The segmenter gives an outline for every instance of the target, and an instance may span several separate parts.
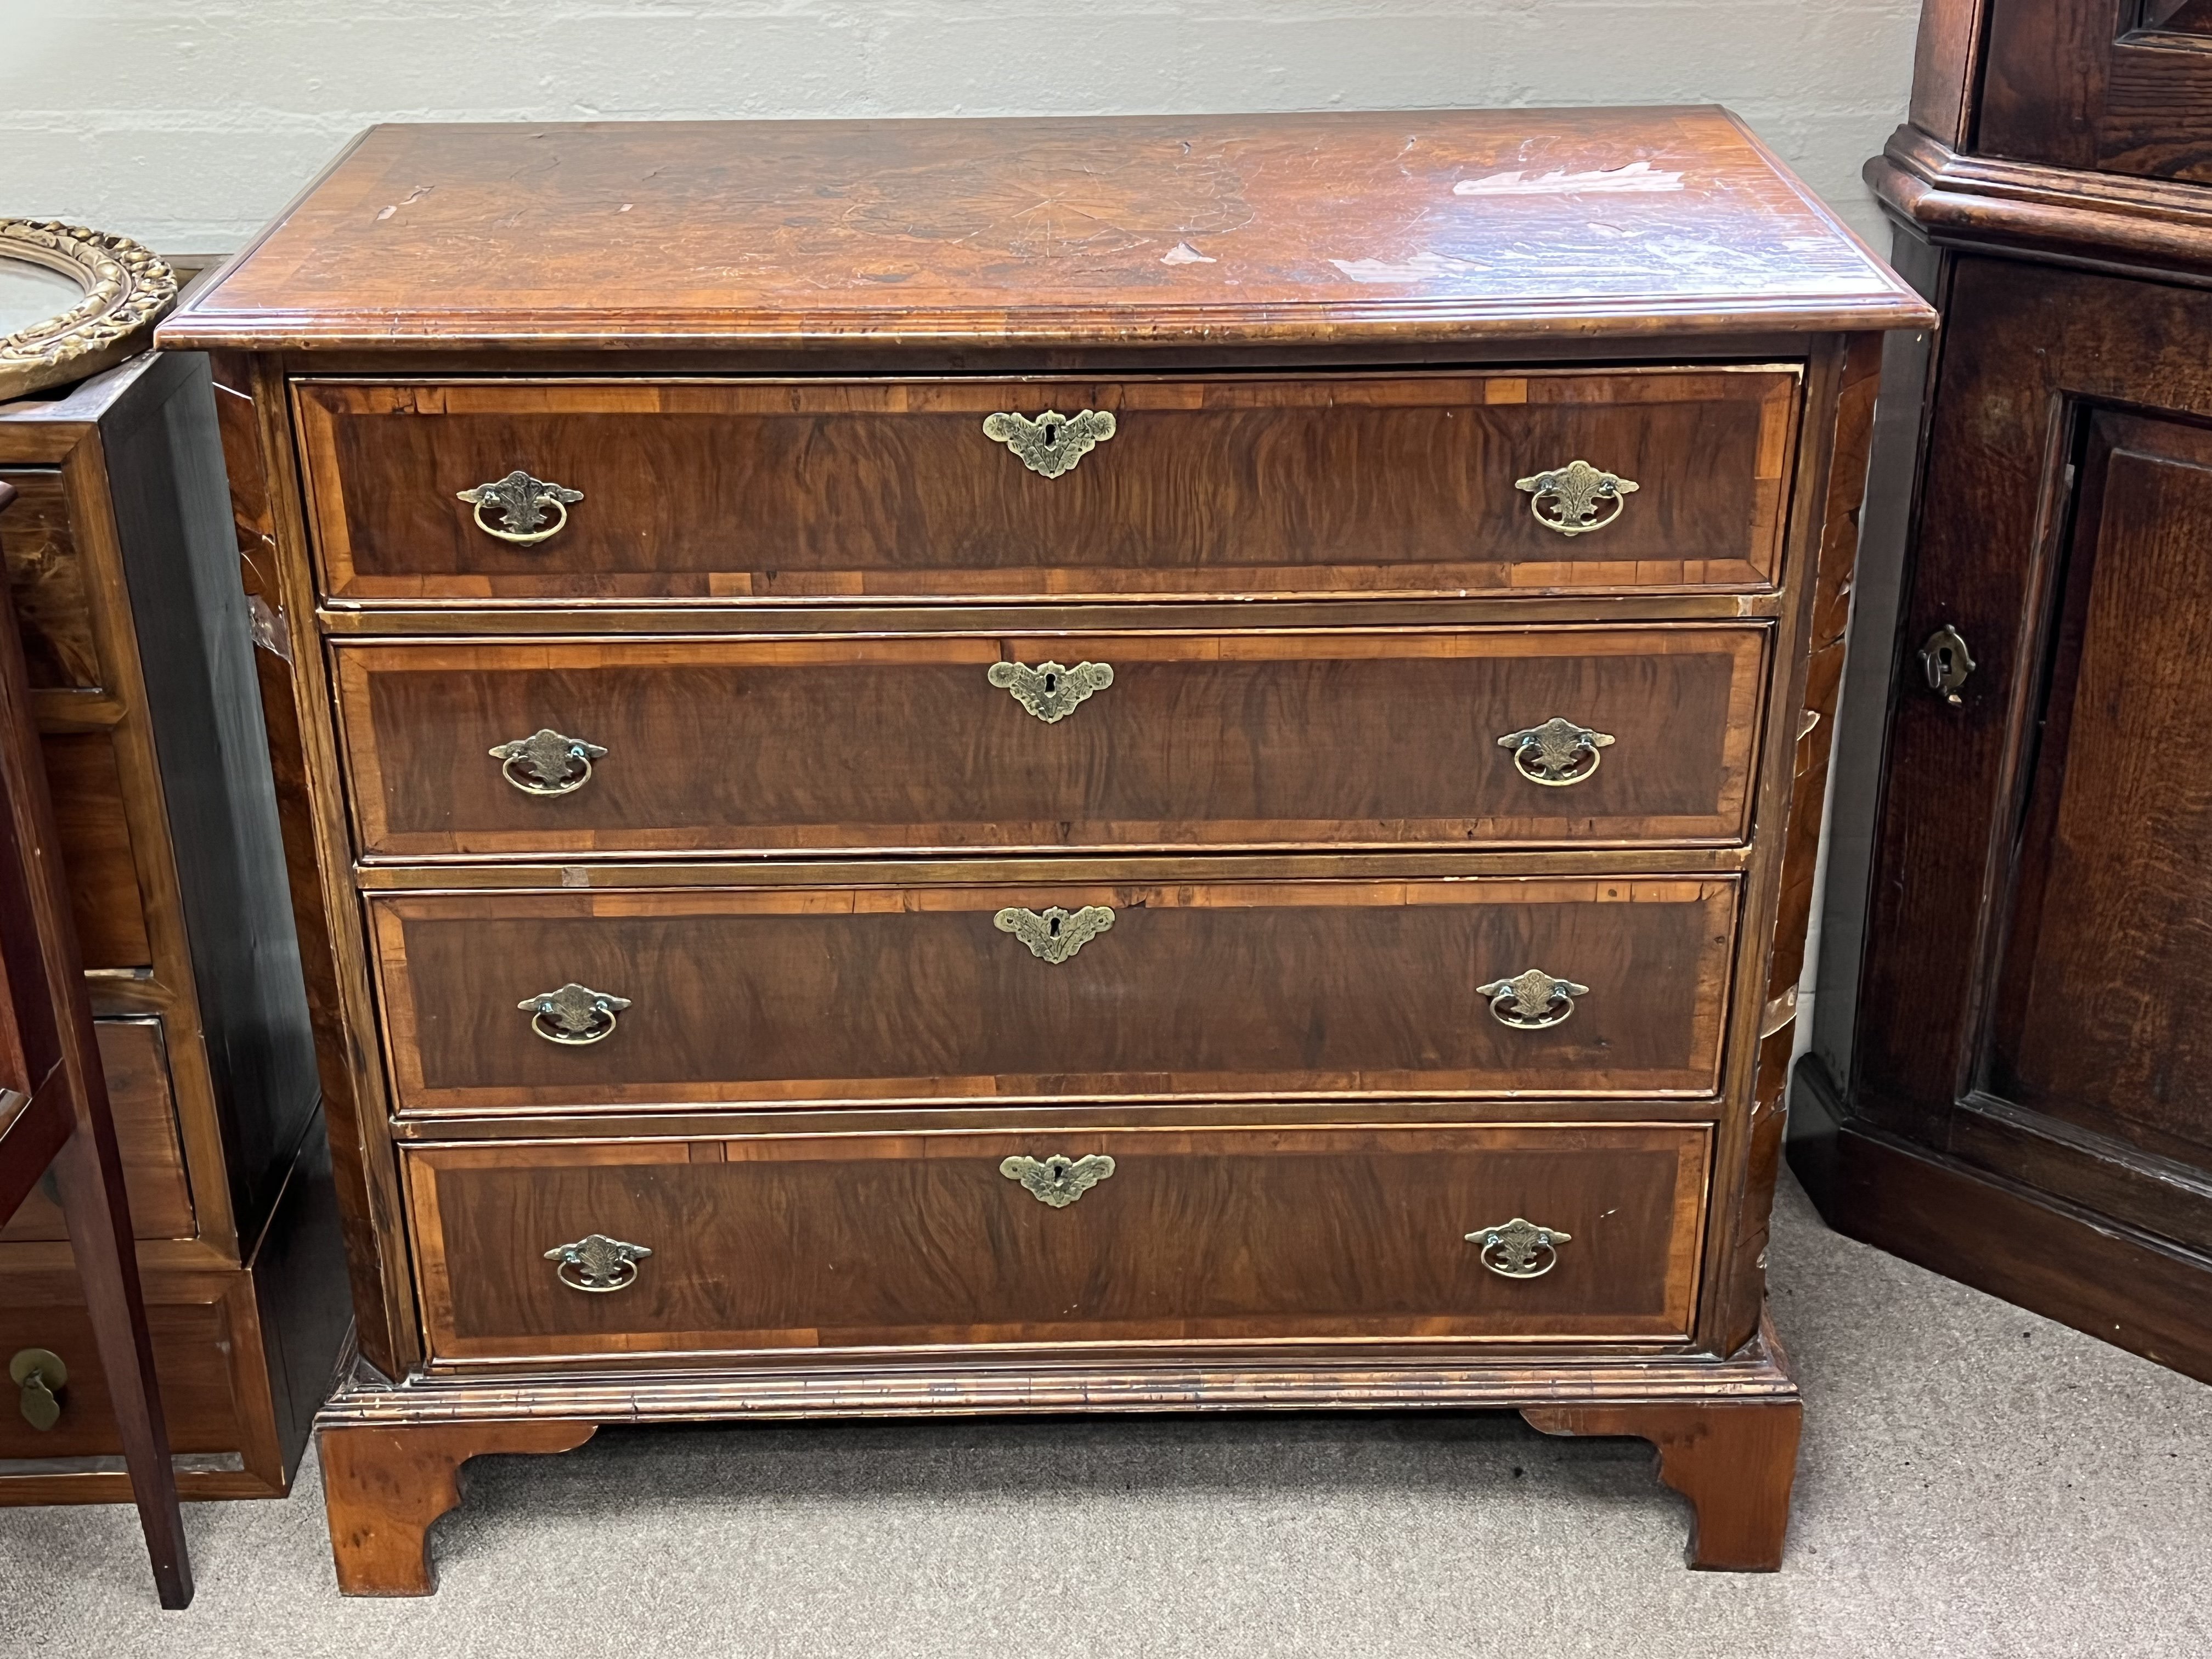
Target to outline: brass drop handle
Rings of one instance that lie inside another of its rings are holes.
[[[639,1261],[653,1255],[650,1248],[625,1242],[594,1232],[574,1243],[557,1246],[544,1252],[544,1258],[557,1264],[556,1272],[562,1282],[572,1289],[588,1293],[606,1293],[623,1290],[637,1280]]]
[[[1106,663],[1081,662],[1071,668],[1050,660],[1033,666],[1003,660],[989,665],[986,680],[994,687],[1006,690],[1028,714],[1045,723],[1057,723],[1092,695],[1113,684],[1115,670]]]
[[[1498,744],[1512,751],[1513,763],[1521,775],[1533,782],[1547,787],[1566,787],[1583,781],[1598,769],[1601,760],[1600,750],[1616,743],[1614,736],[1580,726],[1564,717],[1554,716],[1539,726],[1498,738]]]
[[[560,796],[578,790],[591,780],[593,762],[609,754],[606,748],[544,727],[528,738],[516,739],[492,747],[488,754],[501,762],[501,774],[511,786],[526,794],[541,797]]]
[[[1575,999],[1589,994],[1589,988],[1533,968],[1514,977],[1502,978],[1478,988],[1478,994],[1491,999],[1490,1011],[1502,1024],[1522,1030],[1544,1029],[1561,1024],[1574,1012]]]
[[[985,435],[1011,450],[1029,470],[1047,478],[1055,478],[1070,471],[1097,445],[1114,438],[1119,423],[1112,411],[1084,410],[1071,416],[1049,409],[1033,418],[1013,411],[990,414],[982,423]]]
[[[9,1377],[21,1389],[21,1413],[33,1430],[43,1432],[52,1431],[59,1420],[63,1408],[58,1395],[69,1380],[68,1366],[57,1353],[41,1348],[28,1348],[13,1354],[9,1365]]]
[[[1531,513],[1547,528],[1571,538],[1603,529],[1620,517],[1625,496],[1641,489],[1636,482],[1595,467],[1578,458],[1565,465],[1516,480],[1516,488],[1531,495]]]
[[[1110,1155],[1093,1154],[1074,1158],[1055,1153],[1041,1159],[1025,1155],[1010,1156],[999,1167],[1003,1176],[1019,1182],[1039,1202],[1060,1210],[1077,1201],[1095,1185],[1114,1175],[1117,1164]]]
[[[998,930],[1013,934],[1040,960],[1056,965],[1070,960],[1084,945],[1114,926],[1115,912],[1107,906],[1087,906],[1073,913],[1055,905],[1041,913],[1020,908],[1001,908],[993,918]]]
[[[1480,1260],[1492,1272],[1511,1279],[1533,1279],[1547,1273],[1558,1261],[1558,1245],[1571,1241],[1572,1236],[1562,1231],[1538,1225],[1517,1216],[1507,1223],[1479,1229],[1464,1236],[1467,1241],[1480,1245]]]
[[[601,1042],[615,1030],[618,1012],[632,1006],[628,999],[598,991],[572,981],[554,991],[526,998],[517,1005],[519,1010],[532,1013],[532,1030],[544,1040],[565,1046],[584,1046]]]
[[[507,543],[527,545],[544,541],[563,528],[568,520],[568,505],[582,501],[583,492],[537,478],[520,468],[500,479],[458,492],[458,499],[473,504],[475,524],[486,533]],[[503,517],[504,527],[494,526],[484,516],[487,507],[498,511]],[[546,524],[548,508],[553,513],[553,522]]]

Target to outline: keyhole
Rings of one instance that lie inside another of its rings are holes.
[[[1058,937],[1060,932],[1061,925],[1060,920],[1055,917],[1048,920],[1048,933],[1054,938]]]
[[[1057,681],[1057,674],[1048,673],[1044,678],[1044,688],[1048,695],[1056,691]]]
[[[1056,423],[1047,423],[1043,429],[1044,435],[1043,441],[1047,447],[1056,447],[1060,428]]]

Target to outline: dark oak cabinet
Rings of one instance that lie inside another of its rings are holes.
[[[1907,127],[1869,173],[1899,219],[1898,260],[1944,313],[1922,404],[1893,411],[1875,461],[1886,488],[1913,501],[1908,522],[1869,537],[1840,740],[1838,810],[1812,1051],[1797,1069],[1791,1157],[1829,1218],[1842,1229],[2192,1374],[2212,1379],[2212,298],[2203,262],[2212,244],[2212,191],[2167,185],[2155,199],[2119,173],[2201,177],[2191,134],[2212,126],[2212,43],[2196,6],[2152,5],[2114,31],[2112,5],[1994,5],[1976,121],[1972,59],[1963,67],[1964,130],[1992,155],[2034,158],[2006,169]]]

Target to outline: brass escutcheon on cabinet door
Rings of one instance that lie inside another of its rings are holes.
[[[1031,666],[1006,660],[991,665],[986,673],[988,684],[1007,691],[1025,711],[1044,723],[1057,723],[1097,691],[1106,689],[1114,683],[1114,671],[1109,664],[1082,662],[1072,668],[1050,661]]]
[[[502,478],[458,492],[458,499],[473,504],[477,526],[495,538],[516,544],[534,544],[552,537],[566,526],[568,505],[583,500],[583,492],[537,478],[519,468]],[[484,513],[488,507],[501,512],[506,527],[497,527],[485,520]],[[552,524],[545,525],[549,507],[555,516]]]
[[[532,1013],[532,1030],[544,1040],[566,1046],[582,1046],[599,1042],[614,1031],[618,1012],[632,1006],[628,999],[598,991],[572,981],[554,991],[526,998],[516,1005],[519,1010]]]
[[[990,414],[982,423],[986,436],[1007,447],[1030,471],[1048,478],[1055,478],[1072,470],[1092,448],[1115,436],[1119,423],[1112,411],[1084,410],[1071,417],[1049,409],[1033,418],[1012,411]]]
[[[44,1433],[55,1428],[63,1412],[58,1395],[69,1380],[69,1368],[58,1354],[39,1347],[18,1351],[9,1360],[8,1376],[21,1389],[20,1406],[21,1415],[33,1429]]]
[[[1515,488],[1531,495],[1531,513],[1540,525],[1571,538],[1600,530],[1613,523],[1621,514],[1624,497],[1641,489],[1636,482],[1601,470],[1578,458],[1564,465],[1518,479]],[[1602,517],[1596,516],[1600,507],[1611,507]]]
[[[1514,977],[1502,978],[1478,988],[1478,994],[1491,998],[1490,1011],[1500,1023],[1520,1030],[1543,1029],[1561,1024],[1573,1013],[1576,998],[1589,994],[1589,988],[1533,968]]]
[[[1055,965],[1066,962],[1087,943],[1112,927],[1115,915],[1109,907],[1088,906],[1072,913],[1060,907],[1051,907],[1041,913],[1012,906],[994,914],[994,924],[999,930],[1013,934],[1039,959]]]
[[[1515,769],[1531,781],[1547,787],[1565,787],[1582,782],[1597,770],[1601,758],[1598,751],[1616,743],[1614,736],[1583,726],[1557,715],[1536,726],[1498,738],[1497,744],[1511,750]]]
[[[609,751],[604,747],[543,727],[528,738],[513,740],[491,748],[487,753],[501,762],[501,775],[511,786],[526,794],[542,797],[560,796],[580,788],[592,778],[593,761],[605,757]]]
[[[639,1272],[636,1262],[653,1255],[652,1249],[594,1232],[574,1243],[558,1246],[544,1253],[544,1259],[557,1262],[556,1273],[562,1283],[575,1290],[590,1293],[607,1293],[624,1289],[635,1281]]]
[[[1076,1159],[1055,1153],[1042,1159],[1023,1155],[1010,1156],[999,1165],[1002,1176],[1019,1182],[1036,1200],[1058,1210],[1077,1201],[1097,1183],[1115,1175],[1116,1161],[1108,1154],[1091,1154]]]
[[[1559,1230],[1542,1227],[1516,1216],[1507,1223],[1477,1230],[1464,1236],[1467,1241],[1480,1244],[1480,1261],[1493,1273],[1512,1279],[1532,1279],[1547,1274],[1558,1261],[1557,1245],[1571,1241],[1572,1235]]]

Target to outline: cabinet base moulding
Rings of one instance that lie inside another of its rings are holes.
[[[1798,1388],[1770,1328],[1758,1340],[1733,1358],[1668,1356],[1465,1365],[1377,1362],[1364,1365],[1115,1366],[1004,1362],[642,1374],[629,1378],[389,1382],[361,1364],[317,1418],[317,1439],[338,1583],[349,1595],[430,1595],[436,1587],[427,1542],[430,1525],[460,1503],[459,1467],[477,1455],[562,1452],[584,1445],[601,1424],[1060,1413],[1086,1411],[1178,1413],[1272,1410],[1516,1410],[1546,1434],[1646,1438],[1658,1450],[1661,1480],[1690,1499],[1694,1516],[1689,1564],[1698,1568],[1771,1571],[1780,1565],[1802,1413]]]

